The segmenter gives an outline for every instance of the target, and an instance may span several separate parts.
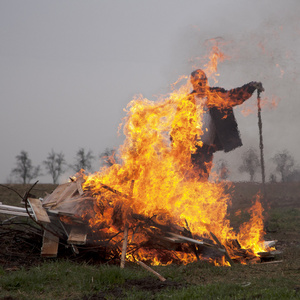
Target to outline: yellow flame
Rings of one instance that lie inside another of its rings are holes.
[[[204,182],[199,182],[193,171],[190,154],[195,151],[195,136],[201,134],[201,120],[196,117],[195,106],[189,99],[190,84],[187,80],[179,89],[175,90],[166,97],[154,102],[139,96],[132,100],[126,108],[127,115],[123,122],[123,131],[126,138],[119,150],[120,159],[123,163],[103,168],[98,172],[85,177],[84,189],[89,189],[97,199],[94,217],[89,220],[91,227],[99,228],[107,234],[119,233],[125,220],[130,222],[130,214],[138,214],[149,218],[156,216],[162,224],[173,223],[184,227],[187,221],[192,233],[204,237],[210,237],[210,232],[214,233],[224,246],[228,240],[235,240],[237,236],[233,230],[227,217],[227,206],[230,201],[230,196],[226,194],[222,183]],[[262,227],[262,208],[257,201],[251,211],[253,216],[248,224],[243,224],[238,236],[239,241],[243,247],[252,249],[258,253],[257,245],[262,241],[263,232]],[[209,63],[205,66],[210,75],[217,71],[217,62],[223,60],[227,57],[215,46],[212,50],[212,55]],[[140,249],[135,254],[142,258],[151,260],[153,264],[160,264],[161,260],[155,251]],[[185,263],[196,261],[193,254],[177,253],[176,257],[181,259]],[[142,233],[136,232],[134,238],[135,242],[140,242],[144,238]],[[102,187],[106,185],[116,190],[121,196]],[[215,263],[226,265],[229,263],[224,261]],[[120,241],[122,237],[115,237]],[[129,254],[128,259],[133,259]],[[165,263],[171,263],[171,259]],[[202,145],[201,140],[198,145]]]
[[[264,235],[263,212],[264,210],[260,201],[260,195],[258,194],[255,201],[254,205],[250,208],[249,212],[251,216],[249,222],[245,223],[240,226],[240,230],[238,236],[238,240],[242,247],[246,249],[251,249],[255,253],[261,252],[266,250],[266,247],[264,247],[263,240]]]

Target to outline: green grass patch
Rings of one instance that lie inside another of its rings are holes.
[[[300,299],[299,286],[300,275],[295,276],[285,265],[281,266],[255,265],[250,266],[238,265],[231,267],[216,267],[203,261],[183,266],[170,265],[165,267],[161,266],[153,268],[167,278],[167,282],[160,282],[158,279],[136,265],[130,265],[123,269],[118,266],[92,266],[85,264],[78,264],[66,261],[56,261],[45,263],[28,271],[23,269],[18,271],[8,273],[0,269],[0,299],[7,297],[22,299],[89,299],[93,297],[100,299],[203,299]]]
[[[122,270],[116,266],[108,266],[104,265],[98,266],[92,266],[85,264],[78,264],[67,261],[54,261],[44,263],[40,266],[32,268],[28,272],[24,269],[15,272],[5,273],[2,269],[0,280],[1,289],[0,292],[1,297],[9,295],[18,296],[18,299],[72,299],[77,296],[111,288],[111,287],[124,284],[125,280],[129,278],[135,278],[137,275],[133,269],[126,269]]]
[[[270,212],[268,220],[268,229],[271,231],[279,231],[283,232],[290,231],[299,231],[300,229],[300,209],[298,208],[275,208]]]

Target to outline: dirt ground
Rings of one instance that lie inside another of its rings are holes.
[[[300,264],[299,251],[294,254],[293,249],[300,249],[300,232],[299,227],[288,226],[288,230],[284,230],[282,227],[288,220],[281,220],[279,215],[280,226],[272,221],[271,223],[271,212],[277,211],[286,211],[291,213],[300,210],[300,183],[288,183],[284,184],[278,183],[267,185],[264,201],[265,213],[266,217],[265,226],[266,233],[265,240],[278,240],[276,247],[277,250],[282,251],[286,266],[293,268],[296,264],[298,269]],[[20,269],[22,267],[28,268],[43,263],[44,259],[40,257],[40,253],[42,240],[42,231],[31,224],[30,222],[24,223],[24,218],[14,218],[10,216],[0,214],[0,265],[7,271]],[[237,183],[232,187],[228,187],[228,191],[232,194],[232,203],[228,208],[229,217],[233,227],[238,227],[240,222],[235,216],[236,210],[246,211],[251,205],[255,196],[261,189],[261,185],[248,183]],[[1,204],[21,206],[21,198],[32,185],[10,185],[6,186],[0,186],[0,200]],[[126,285],[145,290],[158,291],[162,289],[170,287],[177,288],[182,288],[185,283],[179,284],[170,280],[162,282],[151,276],[138,280],[126,281]],[[74,255],[70,247],[66,249],[65,245],[59,245],[58,258],[67,258],[74,261],[79,262],[83,261],[95,264],[103,263],[96,254],[89,252],[78,255]],[[39,184],[30,192],[36,197],[44,197],[46,192],[51,193],[56,187],[56,185],[46,184]],[[120,298],[122,297],[122,289],[115,288],[111,293]],[[87,299],[105,299],[105,294],[98,293]]]

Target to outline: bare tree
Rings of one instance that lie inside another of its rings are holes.
[[[11,173],[15,177],[19,180],[24,184],[28,184],[31,180],[36,178],[41,175],[40,166],[33,167],[31,159],[29,159],[28,153],[25,151],[21,151],[19,155],[16,156],[17,164],[16,168],[13,169]]]
[[[228,164],[226,160],[222,159],[220,159],[219,161],[218,159],[217,166],[217,172],[219,176],[219,177],[221,180],[225,180],[228,179],[230,172],[228,168]]]
[[[77,152],[76,154],[74,166],[73,164],[71,167],[75,172],[79,172],[82,169],[86,171],[91,171],[92,169],[92,162],[95,158],[90,150],[86,153],[84,148],[80,148]]]
[[[58,182],[59,177],[65,172],[65,167],[66,163],[63,152],[57,153],[56,154],[52,148],[52,151],[49,153],[47,159],[42,163],[44,164],[48,174],[50,174],[53,180],[53,184],[57,184]]]
[[[116,155],[116,150],[111,148],[107,148],[99,155],[102,166],[107,166],[109,167],[115,164],[116,163],[118,163],[118,159]]]
[[[287,179],[288,182],[300,182],[300,168],[298,167],[294,169],[293,170],[289,175],[288,175],[286,179]]]
[[[247,151],[242,154],[242,163],[238,169],[240,173],[248,173],[250,177],[250,181],[253,182],[256,173],[259,168],[260,164],[259,158],[256,150],[252,148],[249,148]]]
[[[284,150],[280,152],[276,154],[275,154],[272,160],[276,166],[276,170],[281,176],[281,180],[282,182],[286,182],[288,177],[292,172],[295,165],[295,163],[294,159],[291,155],[287,150]]]
[[[277,181],[277,179],[276,174],[272,173],[271,173],[269,177],[269,181],[272,183],[276,183]]]

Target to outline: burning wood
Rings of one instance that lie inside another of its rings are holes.
[[[67,240],[77,254],[79,250],[75,245],[85,246],[102,247],[106,259],[121,258],[121,266],[127,261],[142,261],[154,264],[168,264],[174,262],[187,263],[202,259],[206,259],[218,265],[231,265],[236,262],[245,263],[258,260],[265,254],[270,256],[274,249],[263,243],[263,209],[258,195],[255,203],[249,212],[250,220],[242,225],[237,233],[233,230],[228,219],[227,208],[231,198],[225,191],[224,185],[203,179],[201,172],[193,164],[192,155],[203,146],[202,135],[204,109],[193,103],[190,91],[192,83],[188,82],[177,91],[172,92],[167,99],[161,99],[155,102],[139,98],[132,100],[128,106],[127,116],[124,120],[123,132],[126,137],[124,143],[120,148],[119,153],[121,163],[116,163],[109,167],[104,167],[98,172],[88,175],[81,173],[75,175],[70,182],[60,185],[42,200],[34,199],[29,200],[36,221],[46,230],[56,237],[52,239],[45,233],[42,255],[47,255],[48,243],[52,246],[48,256],[53,256],[57,250],[57,238]],[[228,119],[225,113],[232,111],[232,102],[229,110],[223,98],[214,93],[215,89],[205,89],[211,92],[209,104],[214,104],[214,111],[224,119],[232,120],[232,114]],[[242,100],[248,99],[254,90],[253,83],[249,83],[243,88],[234,90],[246,92],[246,96]]]
[[[250,249],[243,249],[236,240],[229,240],[223,245],[212,231],[207,235],[192,234],[186,220],[185,221],[186,227],[178,225],[172,222],[172,218],[158,213],[149,218],[128,208],[124,208],[125,204],[122,200],[131,200],[132,192],[127,195],[106,185],[102,185],[104,192],[100,191],[96,194],[84,185],[85,181],[82,174],[68,183],[60,185],[43,199],[27,198],[30,205],[28,211],[44,229],[43,243],[40,256],[47,257],[56,257],[58,250],[59,239],[64,240],[72,246],[74,253],[78,254],[80,252],[76,246],[87,247],[92,246],[103,247],[106,259],[117,256],[121,259],[121,268],[125,266],[125,259],[142,264],[142,260],[147,262],[166,264],[173,262],[187,262],[204,259],[211,261],[219,265],[231,265],[236,262],[252,262],[274,258],[276,254],[274,247],[277,241],[265,242],[264,248],[268,250],[255,253]],[[1,204],[0,209],[11,212],[15,210],[14,214],[25,213],[25,209],[9,207]],[[102,216],[108,215],[106,210],[110,210],[110,220],[100,220],[95,226],[94,222],[98,213]],[[113,203],[104,203],[108,201],[104,196],[107,190],[118,199]],[[113,232],[109,229],[114,226]],[[133,184],[130,189],[133,190]]]

